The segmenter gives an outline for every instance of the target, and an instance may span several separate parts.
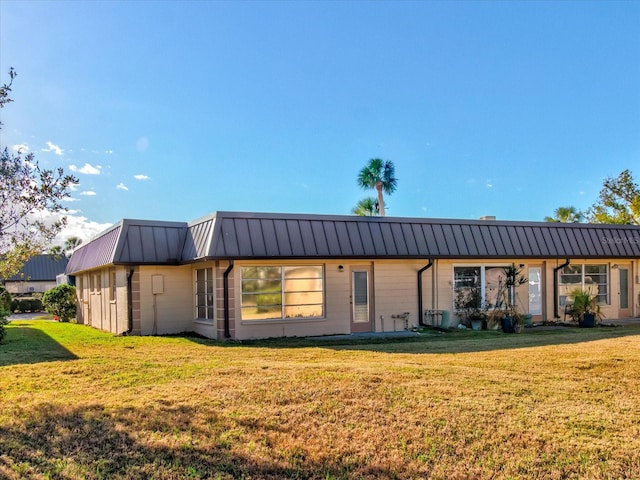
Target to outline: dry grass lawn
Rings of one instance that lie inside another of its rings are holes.
[[[116,337],[82,326],[37,320],[12,323],[0,351],[0,479],[203,479],[262,478],[337,479],[379,478],[490,479],[605,479],[640,478],[640,327],[529,331],[518,336],[493,332],[459,332],[425,335],[416,341],[340,344],[316,344],[299,340],[256,342],[250,345],[225,344],[193,338]]]

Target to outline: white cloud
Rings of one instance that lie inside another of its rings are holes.
[[[150,178],[149,176],[143,174],[139,174],[134,176],[134,178],[138,180],[149,180]]]
[[[75,165],[70,165],[69,168],[72,172],[76,172],[89,175],[100,175],[102,166],[98,165],[94,167],[87,162],[83,167],[79,168]]]
[[[485,185],[486,185],[487,188],[492,188],[493,186],[493,182],[491,180],[487,180]]]
[[[77,237],[81,239],[82,243],[86,243],[91,239],[111,226],[111,223],[100,223],[88,220],[85,216],[74,214],[80,211],[73,211],[74,215],[70,212],[67,212],[67,224],[54,240],[53,244],[63,246],[66,239],[70,237]]]
[[[60,147],[56,145],[49,141],[46,142],[48,148],[44,149],[41,150],[44,152],[54,152],[56,155],[61,156],[64,154],[64,150]]]
[[[107,150],[106,149],[105,154],[109,154],[110,155],[114,153],[113,150]]]
[[[79,199],[72,197],[66,197],[62,199],[62,201],[67,202],[75,202],[79,201]]]
[[[95,191],[89,190],[81,192],[80,191],[80,195],[89,196],[93,196],[97,195]]]
[[[71,210],[67,212],[58,212],[54,213],[44,210],[31,212],[27,219],[31,221],[35,220],[42,221],[49,226],[58,221],[65,216],[67,220],[66,225],[53,241],[49,247],[57,245],[63,246],[66,239],[72,236],[78,237],[85,243],[90,239],[102,232],[112,225],[108,223],[101,223],[90,221],[84,216],[78,215],[80,210]]]
[[[17,152],[20,153],[28,152],[29,150],[29,146],[25,144],[18,144],[12,146],[12,149]]]
[[[116,186],[117,189],[122,190],[128,191],[129,190],[128,187],[121,182]]]

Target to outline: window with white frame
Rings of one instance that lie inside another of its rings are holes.
[[[199,320],[204,320],[213,321],[214,317],[214,297],[215,281],[213,268],[208,268],[196,269],[194,273],[195,279],[195,317]]]
[[[242,320],[248,320],[319,318],[324,317],[324,270],[322,266],[306,265],[308,266],[265,266],[245,267],[241,268],[242,302]]]
[[[608,265],[604,264],[572,264],[564,267],[559,273],[559,277],[558,281],[561,304],[563,299],[571,301],[572,292],[578,289],[588,291],[593,295],[598,296],[598,303],[603,304],[609,304],[609,276]]]

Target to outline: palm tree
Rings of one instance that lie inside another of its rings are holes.
[[[352,213],[359,216],[375,216],[379,215],[378,203],[374,197],[368,197],[359,201],[356,206],[352,209]]]
[[[64,248],[64,252],[68,255],[72,254],[74,249],[79,246],[82,242],[82,241],[79,237],[75,236],[70,236],[72,237],[68,237],[65,241]]]
[[[554,212],[555,217],[545,217],[545,221],[550,222],[573,223],[577,223],[581,222],[584,218],[584,214],[571,205],[567,207],[561,207],[557,208]]]
[[[357,180],[359,185],[364,189],[368,189],[375,188],[377,191],[378,205],[380,217],[385,215],[383,192],[389,194],[393,193],[397,186],[397,180],[395,176],[395,167],[392,161],[384,161],[378,158],[374,158],[359,172]]]

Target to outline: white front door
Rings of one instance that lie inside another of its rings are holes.
[[[373,313],[371,307],[371,271],[370,267],[352,267],[351,272],[351,333],[368,332],[372,331],[372,321]]]

